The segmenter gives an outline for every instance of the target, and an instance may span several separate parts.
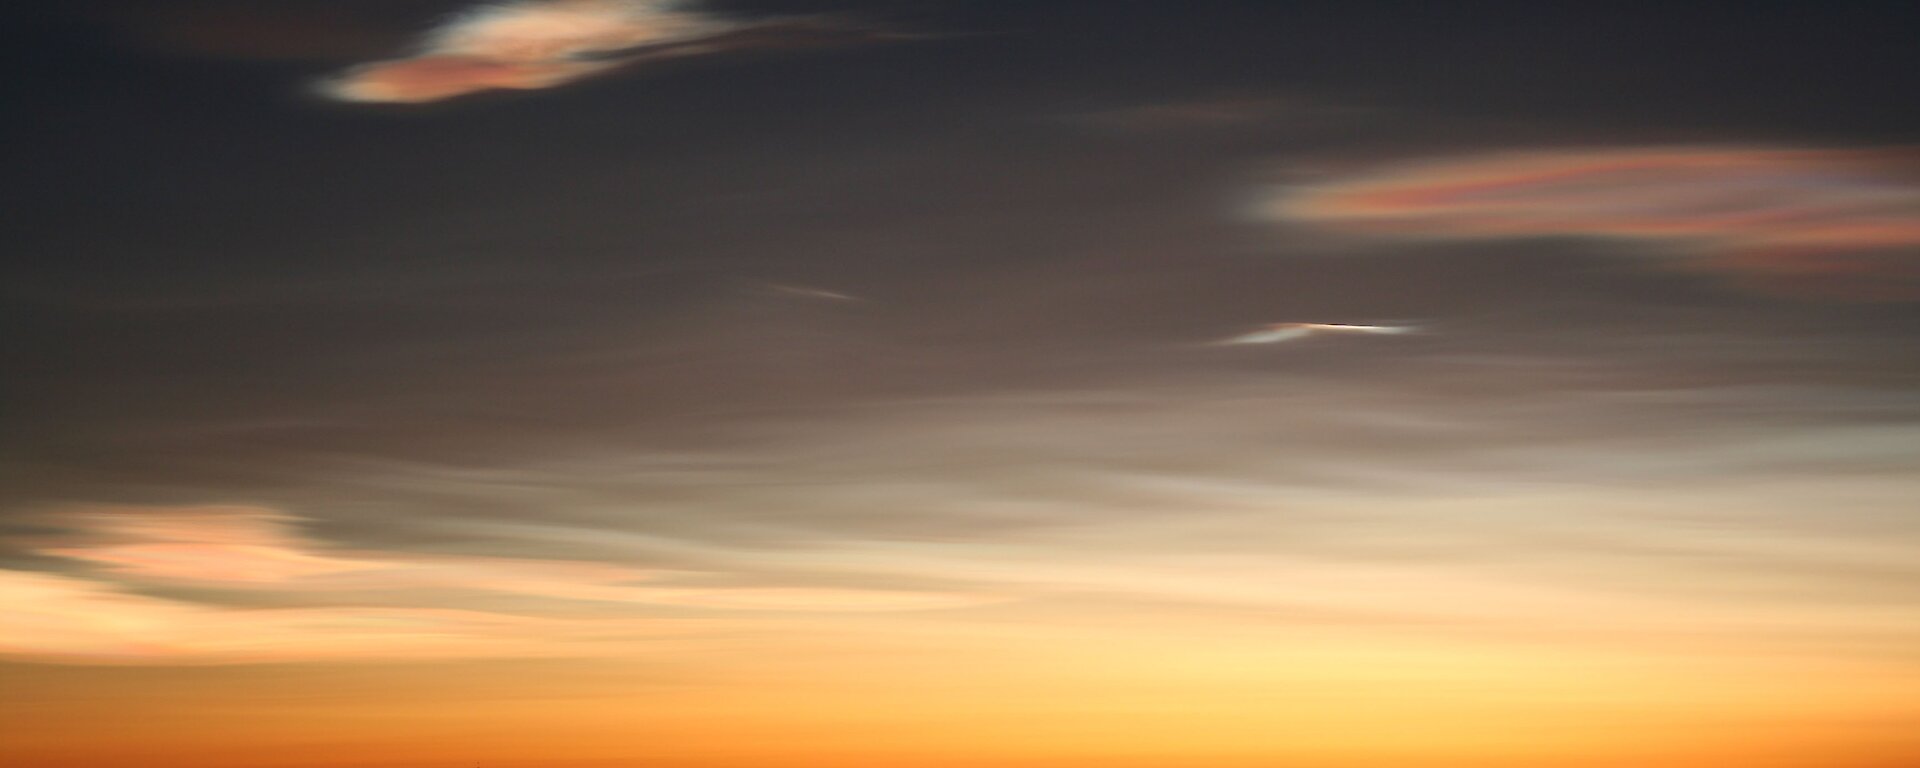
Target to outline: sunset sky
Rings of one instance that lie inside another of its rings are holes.
[[[1920,257],[1920,7],[1891,3],[1490,4],[1191,0],[74,0],[9,11],[0,335],[0,767],[64,768],[1908,768],[1920,762]]]

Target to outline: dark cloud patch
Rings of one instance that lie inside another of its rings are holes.
[[[108,24],[125,37],[155,51],[179,55],[229,59],[273,61],[338,61],[383,56],[404,48],[415,31],[460,5],[456,0],[285,0],[265,3],[246,0],[185,0],[181,2],[142,2],[103,0],[88,4],[90,14]]]

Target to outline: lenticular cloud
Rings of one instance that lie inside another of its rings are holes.
[[[322,84],[322,93],[343,101],[385,103],[427,103],[492,90],[533,90],[551,88],[632,64],[753,48],[790,47],[868,38],[872,31],[814,18],[744,20],[719,17],[690,4],[671,0],[520,0],[480,6],[457,16],[427,34],[411,56],[360,65]]]
[[[414,103],[436,101],[476,92],[504,89],[542,89],[568,83],[619,65],[619,58],[596,58],[644,47],[682,43],[731,29],[733,24],[660,0],[526,0],[480,6],[457,16],[430,33],[411,57],[361,65],[322,85],[325,94],[346,101]]]
[[[548,61],[706,36],[728,25],[713,18],[681,9],[681,4],[654,0],[547,0],[486,5],[468,12],[431,34],[426,47],[439,54],[511,61]]]

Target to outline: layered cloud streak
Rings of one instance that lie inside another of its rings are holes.
[[[590,562],[334,551],[300,535],[291,516],[256,507],[121,507],[84,509],[59,516],[55,522],[73,532],[68,537],[27,543],[34,554],[80,561],[130,583],[242,591],[287,597],[299,594],[345,599],[374,592],[445,593],[731,610],[820,611],[906,610],[957,607],[990,600],[977,594],[795,587],[733,587],[674,583],[699,574],[659,572]],[[579,653],[600,641],[704,623],[603,615],[595,618],[550,618],[446,607],[448,597],[424,598],[420,607],[347,606],[244,609],[136,594],[112,584],[67,575],[1,570],[0,653],[58,660],[258,661],[327,658],[553,655]]]
[[[1906,299],[1920,296],[1920,195],[1911,152],[1879,150],[1818,150],[1721,147],[1676,147],[1498,153],[1404,165],[1287,193],[1271,201],[1267,210],[1278,217],[1360,232],[1411,238],[1488,239],[1555,237],[1593,237],[1657,244],[1686,255],[1685,266],[1723,275],[1768,292],[1855,299]]]
[[[557,619],[440,608],[331,607],[258,609],[227,607],[142,595],[96,581],[44,573],[0,570],[0,655],[50,662],[141,663],[226,663],[369,659],[430,659],[493,657],[574,656],[614,640],[629,642],[640,636],[678,633],[700,627],[699,621],[644,619]]]

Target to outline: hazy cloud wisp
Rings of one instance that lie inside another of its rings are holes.
[[[1404,165],[1280,194],[1266,204],[1266,212],[1274,217],[1365,233],[1411,238],[1496,239],[1544,237],[1593,237],[1661,244],[1687,254],[1686,267],[1722,274],[1766,292],[1848,299],[1908,299],[1920,297],[1920,182],[1914,178],[1910,154],[1892,150],[1828,150],[1721,147],[1679,147],[1498,153]]]
[[[81,509],[55,518],[71,535],[55,540],[25,542],[33,554],[81,561],[125,582],[248,591],[256,594],[349,596],[375,590],[449,590],[474,594],[712,609],[791,611],[886,611],[962,607],[996,600],[983,594],[836,588],[724,586],[674,583],[674,578],[700,575],[573,561],[333,551],[299,534],[296,518],[266,508],[236,507],[120,507]],[[136,594],[110,582],[46,573],[0,569],[0,654],[51,660],[149,660],[221,662],[329,658],[553,655],[577,653],[591,641],[704,623],[682,619],[660,620],[616,616],[562,619],[443,607],[444,599],[419,606],[284,607],[246,609]]]

